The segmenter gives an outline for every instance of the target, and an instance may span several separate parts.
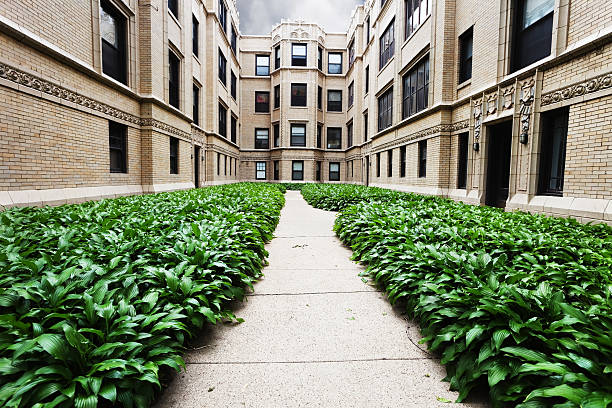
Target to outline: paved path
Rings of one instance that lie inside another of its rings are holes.
[[[361,281],[358,275],[363,268],[349,260],[350,250],[342,246],[332,231],[335,213],[314,209],[306,203],[298,192],[287,192],[287,200],[275,238],[268,246],[270,256],[264,279],[255,285],[255,292],[235,313],[246,321],[242,324],[222,325],[213,328],[198,341],[204,346],[186,354],[187,371],[176,376],[157,407],[195,408],[210,407],[412,407],[427,408],[452,406],[438,399],[455,400],[456,394],[448,391],[448,383],[440,381],[446,374],[442,366],[418,346],[419,331],[393,309],[381,293]],[[472,408],[482,405],[462,404],[454,406]]]

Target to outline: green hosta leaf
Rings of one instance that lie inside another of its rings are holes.
[[[531,364],[527,363],[523,364],[519,370],[520,373],[537,373],[539,372],[543,375],[549,375],[552,373],[564,375],[569,373],[569,369],[563,364],[546,362],[540,362],[542,363]]]
[[[526,401],[539,397],[549,398],[554,397],[561,397],[565,398],[574,403],[578,404],[588,395],[587,391],[577,388],[571,387],[565,384],[563,384],[552,388],[544,389],[538,389],[532,392],[527,396]]]
[[[543,362],[547,359],[545,355],[539,352],[521,347],[505,347],[500,350],[504,352],[515,356],[520,357],[529,361]]]
[[[103,385],[102,386],[99,392],[99,396],[100,396],[114,403],[116,401],[117,397],[117,391],[115,385],[111,383],[107,383]]]
[[[477,325],[476,326],[468,331],[466,335],[466,347],[470,347],[469,346],[472,342],[473,341],[479,337],[485,332],[485,328],[483,326]]]
[[[583,398],[580,404],[580,408],[605,408],[609,407],[612,403],[612,393],[594,392]]]
[[[75,408],[96,408],[98,403],[98,397],[95,395],[90,395],[88,396],[77,396],[75,399],[74,404]]]
[[[43,334],[36,339],[39,345],[48,353],[54,357],[60,360],[65,361],[68,357],[70,352],[68,347],[62,336],[55,334]]]
[[[503,329],[494,332],[492,338],[493,336],[493,341],[496,349],[499,350],[501,346],[505,339],[509,337],[511,335],[510,331]]]
[[[490,387],[494,386],[507,377],[510,372],[510,368],[500,362],[495,361],[489,369],[488,372],[488,382]]]

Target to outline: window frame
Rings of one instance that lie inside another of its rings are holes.
[[[292,181],[303,181],[304,179],[304,161],[302,160],[293,160],[292,163]],[[295,166],[297,165],[295,164],[301,164],[301,170],[296,170]],[[296,175],[299,174],[299,177]]]
[[[404,20],[405,26],[404,35],[405,33],[404,40],[408,39],[413,33],[417,31],[420,27],[427,19],[431,13],[432,5],[430,0],[404,0]],[[425,11],[423,14],[422,7],[425,6]]]
[[[322,72],[323,70],[323,58],[324,52],[322,47],[318,46],[317,66],[318,70]]]
[[[353,65],[355,61],[355,38],[353,38],[349,44],[347,51],[348,53],[349,70]]]
[[[307,107],[307,83],[291,83],[291,107]],[[303,88],[304,96],[296,95],[300,88]]]
[[[280,108],[281,98],[281,85],[279,84],[274,87],[274,109],[278,109]]]
[[[418,167],[418,178],[427,178],[427,139],[418,142],[418,159],[417,163]]]
[[[457,179],[457,189],[467,189],[468,168],[469,154],[469,132],[465,132],[458,135],[458,146]]]
[[[232,30],[230,43],[230,47],[235,55],[238,56],[237,44],[238,38],[237,30],[235,28],[233,24],[232,25]]]
[[[218,16],[219,21],[224,33],[227,33],[227,12],[228,10],[224,0],[219,0],[218,5],[219,9]]]
[[[179,139],[170,135],[169,140],[170,143],[169,148],[169,154],[170,174],[179,174]]]
[[[513,24],[513,32],[511,46],[511,73],[518,71],[551,55],[552,49],[552,40],[554,25],[554,1],[551,11],[534,21],[526,27],[522,27],[521,23],[524,18],[526,4],[528,0],[521,1],[511,0],[514,7]],[[541,53],[526,54],[527,50],[532,51],[541,51]],[[541,43],[534,43],[534,39],[540,42]]]
[[[354,104],[354,80],[349,84],[348,89],[348,108],[350,109]]]
[[[381,177],[381,152],[377,152],[379,153],[376,153],[376,177],[379,178]]]
[[[343,112],[343,109],[342,90],[328,89],[327,94],[327,112]],[[339,94],[340,96],[340,100],[338,101],[330,101],[330,96],[333,94]]]
[[[198,126],[200,126],[200,119],[199,121],[200,115],[200,87],[194,81],[193,85],[192,96],[193,101],[192,108],[193,123]]]
[[[199,57],[199,22],[196,17],[195,14],[192,14],[192,51],[193,55],[197,58]]]
[[[269,76],[270,74],[270,55],[268,54],[256,54],[255,57],[255,62],[256,68],[255,72],[256,76]],[[265,59],[267,59],[267,65],[258,65],[260,64],[259,60],[260,58]],[[259,71],[261,67],[262,71]]]
[[[220,48],[218,48],[218,68],[219,72],[218,75],[219,79],[224,86],[228,85],[227,84],[227,59]]]
[[[458,83],[461,84],[471,79],[472,77],[473,49],[473,27],[471,27],[459,36],[459,62],[458,79]],[[469,50],[469,56],[465,53],[468,48]]]
[[[101,27],[100,29],[102,68],[102,72],[106,75],[125,85],[128,83],[128,60],[127,56],[128,52],[128,18],[111,3],[108,1],[104,0],[100,2],[100,13],[106,13],[113,19],[115,31],[114,34],[117,39],[116,44],[112,44],[103,37]]]
[[[342,150],[342,127],[327,127],[326,138],[326,148],[329,150]],[[336,141],[337,138],[337,148],[335,143],[331,145],[330,141]]]
[[[275,70],[276,70],[280,69],[281,65],[281,53],[280,55],[281,48],[280,44],[275,47]]]
[[[395,18],[389,24],[381,36],[379,40],[379,71],[385,68],[389,61],[394,57],[395,51]]]
[[[168,67],[168,80],[169,100],[169,104],[175,108],[180,110],[180,72],[181,68],[180,59],[177,54],[170,49],[168,49],[169,54]]]
[[[333,75],[342,75],[343,73],[343,53],[341,52],[328,52],[328,74]],[[339,56],[340,58],[340,62],[338,63],[332,63],[331,61],[331,57],[333,56]]]
[[[318,148],[322,148],[323,132],[323,126],[321,123],[317,123],[317,134],[316,147]]]
[[[370,74],[370,69],[369,65],[365,67],[365,94],[367,95],[369,92]]]
[[[254,133],[254,148],[258,150],[269,150],[270,146],[270,129],[268,128],[255,128]],[[266,137],[265,139],[260,137],[259,131],[260,132],[261,130],[261,132],[265,131]]]
[[[354,126],[352,120],[351,122],[347,124],[347,148],[349,148],[353,147],[354,139]]]
[[[545,112],[541,114],[541,127],[542,131],[540,141],[540,157],[538,183],[538,195],[553,196],[563,196],[565,180],[565,170],[567,162],[567,144],[569,121],[569,108],[565,107]],[[556,136],[555,131],[560,128],[562,132],[557,163],[553,163],[554,155],[554,144]],[[556,167],[557,177],[552,177],[553,167]],[[557,179],[556,186],[551,188],[553,179]]]
[[[341,169],[340,162],[329,162],[329,181],[340,181],[340,171]],[[332,171],[332,165],[337,166],[337,170]]]
[[[230,127],[230,132],[231,142],[235,144],[236,142],[237,144],[237,134],[238,118],[232,113],[231,112]]]
[[[292,66],[301,66],[306,67],[307,65],[307,60],[308,50],[307,43],[292,43]],[[298,48],[300,48],[303,47],[304,49],[304,55],[296,55],[295,51],[297,47]]]
[[[295,147],[306,147],[306,124],[304,123],[291,123],[290,130],[290,146]],[[303,129],[303,135],[295,135],[294,133],[294,129]],[[303,141],[299,140],[303,137]]]
[[[179,17],[179,1],[177,0],[168,0],[167,3],[168,10],[178,21]]]
[[[276,148],[280,147],[280,122],[279,124],[278,122],[273,124],[273,146]]]
[[[393,123],[393,92],[394,88],[392,87],[379,96],[378,100],[378,131],[380,132],[392,127]]]
[[[391,178],[392,176],[393,178],[393,149],[389,149],[387,152],[387,177]]]
[[[400,178],[405,178],[406,176],[407,153],[407,146],[405,145],[400,147]]]
[[[255,113],[265,113],[269,114],[270,112],[270,92],[268,91],[255,91]],[[267,96],[267,103],[259,102],[257,102],[258,96]],[[265,108],[263,107],[268,107],[264,110],[261,110]]]
[[[109,121],[109,172],[115,174],[128,174],[128,163],[127,140],[127,126],[113,121]],[[117,166],[113,166],[113,152],[117,153],[121,163]]]
[[[410,70],[406,72],[402,78],[402,119],[405,119],[418,113],[428,108],[429,102],[429,87],[430,75],[429,54],[414,64]],[[422,84],[419,83],[420,79],[419,75],[421,68],[423,73],[423,80]],[[421,100],[422,106],[418,105]],[[416,84],[413,86],[413,80]]]
[[[255,168],[256,172],[255,179],[258,180],[266,180],[267,178],[267,162],[265,161],[257,161],[256,164]],[[263,177],[259,177],[261,172],[263,172]],[[260,169],[260,165],[262,165],[263,169]]]
[[[237,99],[237,78],[232,69],[231,73],[230,88],[231,97],[236,101]]]
[[[219,117],[218,119],[219,131],[219,135],[224,138],[227,138],[227,116],[228,108],[220,102],[219,101],[218,113]]]
[[[273,163],[273,180],[277,181],[280,180],[280,162],[279,160],[275,160]]]

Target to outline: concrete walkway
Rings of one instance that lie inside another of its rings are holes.
[[[349,260],[352,251],[343,247],[332,231],[335,213],[314,209],[306,203],[298,192],[287,192],[287,200],[275,238],[268,246],[270,256],[264,279],[255,285],[255,292],[236,313],[245,323],[215,326],[198,341],[202,346],[186,354],[187,370],[176,377],[157,406],[182,408],[223,407],[446,407],[454,405],[443,401],[455,400],[458,395],[448,390],[448,383],[440,381],[445,375],[444,368],[418,345],[419,330],[393,309],[383,295],[362,281],[357,275],[363,268]],[[479,404],[456,404],[460,407],[484,407]]]

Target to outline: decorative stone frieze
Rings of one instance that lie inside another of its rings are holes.
[[[612,73],[601,75],[573,85],[551,92],[544,94],[541,99],[541,106],[545,106],[567,100],[612,87]]]

